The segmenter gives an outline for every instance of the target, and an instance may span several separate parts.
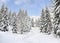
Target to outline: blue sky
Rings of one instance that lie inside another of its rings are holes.
[[[11,11],[15,12],[13,11],[18,12],[20,8],[21,9],[27,10],[29,16],[39,16],[41,13],[41,9],[47,6],[50,6],[51,2],[51,0],[0,0],[0,5],[1,7],[2,3],[4,3],[9,7],[7,8],[11,9]]]

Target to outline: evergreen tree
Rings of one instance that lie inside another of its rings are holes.
[[[31,28],[31,20],[27,13],[27,11],[25,11],[24,16],[25,16],[23,24],[24,24],[23,32],[29,32]]]
[[[25,17],[22,16],[23,14],[22,10],[20,10],[17,16],[17,29],[18,33],[22,33],[23,27],[23,18]]]
[[[8,12],[8,8],[3,5],[5,4],[3,4],[0,11],[1,19],[0,23],[1,23],[0,29],[3,31],[8,31],[7,27],[8,25],[8,15],[7,17]]]
[[[59,31],[60,29],[60,0],[55,0],[55,4],[54,15],[54,34],[56,34],[58,29]]]
[[[45,20],[45,16],[44,12],[45,14],[44,9],[42,9],[41,17],[41,21],[40,26],[41,24],[40,29],[40,31],[43,32]]]
[[[51,33],[52,29],[52,27],[50,15],[48,8],[46,8],[44,12],[44,10],[42,10],[41,21],[41,31],[47,33]]]
[[[12,24],[12,28],[13,26],[12,31],[13,33],[17,33],[17,29],[16,18],[16,14],[15,11],[12,15],[12,21],[13,19]]]
[[[32,23],[28,23],[31,21],[27,14],[27,12],[23,10],[20,10],[17,16],[17,27],[18,33],[24,34],[22,33],[29,31],[30,31],[31,26],[29,25]]]
[[[46,15],[46,25],[45,26],[47,31],[45,32],[51,33],[52,29],[52,24],[50,14],[49,10],[46,6],[45,15],[46,13],[45,17]]]
[[[32,18],[31,24],[32,22],[32,27],[34,27],[34,19]]]
[[[8,16],[9,22],[8,20],[8,25],[11,25],[12,21],[11,23],[12,16],[12,12],[10,10]]]
[[[13,18],[12,13],[13,12],[9,11],[8,16],[8,27],[7,27],[10,33],[11,31],[12,33],[13,26],[14,18],[13,20],[14,16]]]

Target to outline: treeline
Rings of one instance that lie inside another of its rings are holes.
[[[27,11],[23,10],[20,9],[18,13],[16,15],[16,12],[13,12],[9,11],[9,9],[3,4],[0,9],[0,31],[4,31],[5,32],[6,31],[15,33],[19,33],[23,34],[25,32],[29,32],[31,28],[32,25],[31,20],[27,13]]]
[[[49,34],[53,33],[54,34],[59,36],[60,38],[60,0],[50,0],[54,3],[52,3],[52,7],[51,8],[45,7],[47,8],[42,9],[42,11],[40,19],[38,19],[37,24],[38,27],[40,27],[40,32],[46,33]],[[52,9],[52,10],[51,11],[51,9]],[[51,14],[51,12],[52,12],[52,13]],[[52,15],[53,15],[53,16],[52,17]]]
[[[51,9],[47,7],[42,9],[41,15],[40,18],[37,18],[39,19],[34,22],[34,19],[32,19],[28,16],[27,11],[23,10],[20,9],[18,13],[16,15],[16,12],[12,12],[8,10],[8,8],[3,5],[2,6],[0,10],[0,30],[6,32],[4,31],[9,31],[15,33],[19,33],[23,34],[25,32],[29,32],[31,29],[31,27],[35,27],[35,24],[37,28],[38,26],[40,28],[40,32],[50,34],[54,33],[55,35],[59,35],[60,38],[60,0],[53,0],[54,3],[53,4],[54,7],[51,7],[54,9],[52,10]],[[50,12],[52,11],[52,13]],[[52,15],[53,15],[53,16],[52,17]]]

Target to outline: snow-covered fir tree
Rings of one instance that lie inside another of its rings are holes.
[[[14,12],[12,15],[11,11],[8,11],[8,8],[3,4],[0,10],[0,17],[1,15],[0,20],[0,30],[3,31],[7,31],[16,33],[17,32],[16,25],[16,14]]]
[[[12,19],[10,20],[12,20],[11,24],[12,22],[11,26],[12,24],[12,31],[13,33],[17,33],[17,27],[16,20],[17,22],[16,18],[16,14],[15,11],[12,15]]]
[[[5,4],[3,4],[0,10],[0,16],[1,14],[0,21],[0,30],[3,31],[8,31],[7,27],[8,25],[8,15],[7,17],[8,12],[8,8],[3,5]]]
[[[53,5],[55,5],[54,14],[54,34],[57,34],[57,31],[60,30],[60,6],[60,0],[54,0],[55,4]],[[60,31],[59,32],[58,34],[60,35]]]
[[[13,14],[10,10],[7,15],[8,17],[8,23],[6,24],[8,24],[7,28],[9,32],[17,33],[16,21],[16,13],[14,12]]]
[[[45,13],[43,8],[42,10],[41,17],[40,28],[40,32],[43,32],[45,21]]]
[[[24,28],[23,31],[25,32],[29,32],[31,28],[32,23],[31,25],[31,20],[27,13],[27,11],[25,11],[24,16],[25,16],[23,24],[24,24]]]
[[[31,27],[30,23],[31,24],[30,20],[31,21],[27,14],[27,12],[23,10],[20,10],[17,16],[17,27],[18,33],[24,34],[22,33],[29,31],[30,31]]]
[[[41,22],[41,31],[47,33],[51,33],[52,29],[51,19],[50,16],[49,10],[46,6],[45,12],[43,9],[42,11]]]
[[[31,20],[28,15],[27,17],[26,15],[24,22],[23,21],[24,27],[23,28],[23,32],[29,32],[31,28]]]
[[[21,32],[23,28],[23,20],[21,20],[25,17],[21,16],[24,14],[21,13],[24,13],[20,10],[17,16],[17,27],[18,33],[22,33]]]
[[[12,16],[12,12],[10,10],[8,16],[9,17],[8,20],[9,18],[8,25],[9,25],[13,24],[11,22]]]
[[[34,27],[34,18],[31,19],[32,27]]]
[[[47,32],[50,33],[52,32],[52,24],[50,14],[49,10],[46,6],[45,15],[46,13],[45,17],[46,15],[46,25],[45,23],[47,30]]]

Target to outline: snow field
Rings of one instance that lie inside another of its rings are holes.
[[[56,38],[51,34],[52,35],[47,35],[44,33],[40,33],[38,28],[36,26],[35,28],[31,28],[33,29],[28,33],[22,34],[23,35],[19,34],[15,34],[8,32],[0,32],[0,43],[60,43],[60,39]]]

